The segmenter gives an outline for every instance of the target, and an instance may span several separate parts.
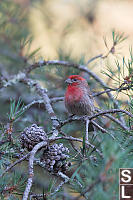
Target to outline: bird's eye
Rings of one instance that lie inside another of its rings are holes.
[[[78,81],[76,80],[78,79],[73,79],[74,82]]]

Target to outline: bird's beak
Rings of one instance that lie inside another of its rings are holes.
[[[65,80],[65,83],[70,84],[72,83],[72,80],[69,78]]]

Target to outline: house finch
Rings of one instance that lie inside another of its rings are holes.
[[[94,108],[93,98],[92,98],[90,90],[87,82],[85,79],[78,75],[72,75],[68,77],[68,78],[65,82],[68,84],[67,89],[65,95],[65,105],[69,113],[79,116],[90,115],[92,115],[95,109]],[[92,124],[90,124],[89,131],[92,131]]]

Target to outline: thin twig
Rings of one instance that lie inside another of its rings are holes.
[[[49,194],[45,194],[46,197],[51,197],[55,195],[64,185],[65,184],[70,181],[70,178],[61,172],[58,172],[57,176],[61,177],[63,180],[64,181],[61,181],[59,185],[55,188],[53,192]],[[40,198],[44,196],[45,195],[41,194],[34,194],[30,195],[30,200],[33,198],[37,198],[35,197]]]
[[[108,133],[108,131],[107,131],[102,127],[94,121],[92,120],[91,119],[91,123],[96,127],[102,132],[104,133]]]
[[[60,136],[62,137],[57,137],[53,139],[50,139],[49,142],[53,142],[53,141],[62,139],[74,141],[82,142],[83,144],[83,140],[78,138],[75,138],[71,136]],[[86,145],[87,145],[97,152],[103,159],[103,154],[99,151],[101,150],[98,150],[95,146],[90,143],[89,144],[89,140],[88,142],[86,141],[85,140]]]
[[[41,98],[40,100],[34,100],[30,103],[23,107],[23,111],[25,111],[29,109],[31,107],[36,104],[44,104],[44,102]]]
[[[64,181],[61,181],[61,182],[58,186],[54,191],[55,192],[53,192],[49,195],[52,196],[56,194],[63,186],[65,184],[70,181],[68,180],[70,179],[64,179]]]
[[[41,142],[34,146],[34,147],[30,153],[29,164],[29,176],[26,187],[24,192],[23,199],[23,200],[27,200],[30,192],[33,180],[34,173],[33,168],[34,164],[33,166],[34,162],[34,158],[37,151],[42,147],[46,146],[47,144],[48,143],[44,141],[42,142]]]
[[[129,128],[123,124],[121,124],[123,123],[111,115],[109,114],[107,114],[103,115],[107,117],[119,125],[123,130],[128,131],[129,131]]]
[[[105,93],[108,93],[112,91],[117,91],[121,92],[123,90],[128,90],[132,88],[133,86],[131,83],[130,85],[129,85],[125,87],[121,87],[121,86],[118,88],[110,88],[103,91],[92,94],[93,97],[101,95]]]
[[[101,55],[98,55],[88,60],[87,65],[94,61],[95,60],[99,58],[102,58],[103,54],[99,54]]]
[[[107,117],[116,123],[123,129],[126,131],[129,131],[129,128],[126,126],[122,124],[123,123],[111,115],[109,114],[105,114],[103,115]],[[104,111],[100,109],[95,107],[95,110],[99,112]]]
[[[86,137],[85,138],[88,143],[88,129],[90,121],[87,117],[85,121],[86,121]]]
[[[10,170],[15,166],[20,163],[26,159],[27,159],[30,154],[29,152],[28,154],[27,154],[19,159],[20,160],[17,160],[12,164],[8,167],[7,168],[0,176],[1,179],[9,170]]]
[[[119,109],[111,109],[109,110],[105,110],[97,113],[87,118],[91,119],[90,120],[97,117],[101,115],[104,115],[108,113],[117,113],[118,112],[119,113],[120,112],[125,114],[132,118],[133,118],[133,114],[132,114],[129,112],[125,110]]]
[[[53,103],[59,102],[60,101],[64,101],[64,97],[52,97],[54,98],[50,98],[50,102]]]
[[[109,109],[111,110],[107,110],[101,111],[97,113],[87,117],[89,118],[87,119],[91,120],[101,115],[105,115],[109,113],[115,114],[113,113],[119,113],[120,112],[125,114],[132,118],[133,118],[133,114],[132,114],[129,112],[125,110],[119,109]],[[85,118],[86,116],[79,117],[77,116],[73,116],[75,117],[70,117],[66,120],[65,120],[60,123],[61,125],[60,124],[61,127],[67,124],[68,123],[75,121],[81,120],[85,120]]]
[[[44,104],[44,103],[43,99],[38,99],[40,100],[34,100],[30,103],[23,107],[23,111],[27,110],[31,107],[36,104]],[[50,98],[50,102],[51,104],[54,103],[61,101],[65,100],[64,99],[64,97],[52,97],[54,98]]]
[[[75,146],[72,140],[69,140],[69,142],[74,150],[82,157],[81,151]],[[60,133],[61,134],[66,137],[68,136],[63,132],[61,130]]]

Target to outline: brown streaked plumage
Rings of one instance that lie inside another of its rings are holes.
[[[92,115],[94,111],[94,106],[93,99],[91,95],[91,94],[87,81],[85,79],[78,75],[71,75],[66,81],[66,82],[68,85],[65,95],[65,105],[69,113],[74,114],[79,116],[86,115]]]

